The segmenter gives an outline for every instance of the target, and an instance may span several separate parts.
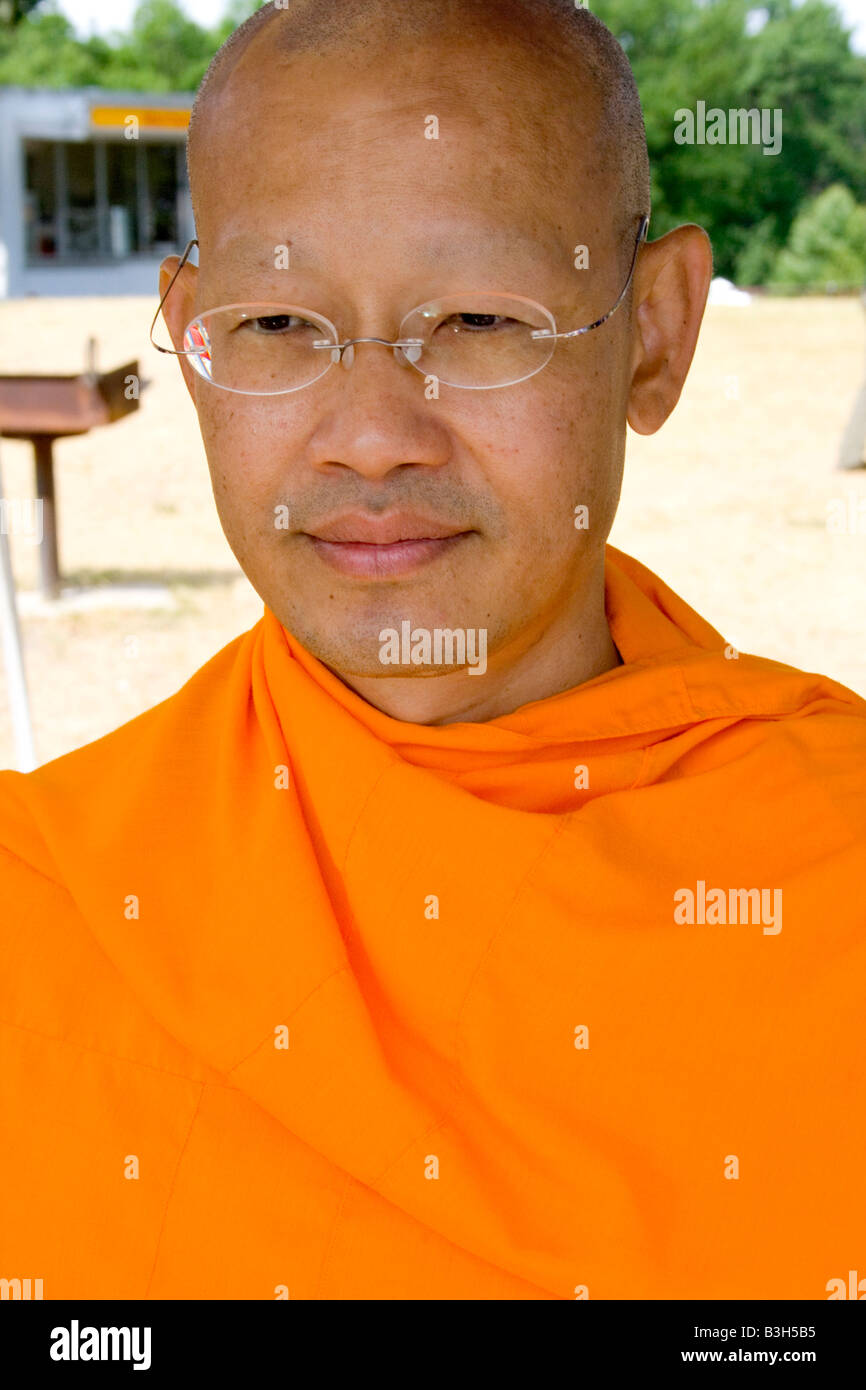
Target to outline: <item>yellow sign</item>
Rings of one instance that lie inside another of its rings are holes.
[[[118,106],[95,106],[90,109],[91,125],[99,127],[124,127],[130,117],[135,117],[141,128],[153,128],[186,129],[189,123],[190,110],[182,108],[141,108]]]

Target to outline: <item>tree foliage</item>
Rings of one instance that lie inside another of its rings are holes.
[[[188,17],[178,0],[139,0],[128,33],[116,32],[109,40],[99,37],[78,39],[70,22],[56,10],[51,0],[46,0],[13,30],[0,29],[0,82],[59,88],[94,84],[112,90],[155,91],[194,91],[218,47],[239,24],[259,6],[256,0],[231,0],[217,26],[204,28]]]
[[[866,281],[866,206],[859,206],[846,186],[835,184],[804,205],[795,218],[786,247],[779,254],[770,276],[770,288],[789,289],[822,289],[828,292],[856,289]]]
[[[653,234],[657,235],[686,220],[705,226],[712,239],[717,271],[742,283],[760,283],[769,272],[803,202],[837,181],[850,189],[857,202],[866,202],[866,58],[853,52],[839,12],[826,0],[764,0],[760,5],[753,0],[592,0],[592,9],[616,33],[632,64],[643,104],[653,179]],[[695,109],[699,99],[709,108],[782,110],[782,153],[766,156],[759,145],[677,145],[674,141],[674,112],[681,108]]]
[[[9,28],[17,24],[39,4],[40,0],[0,0],[0,26],[5,26]]]

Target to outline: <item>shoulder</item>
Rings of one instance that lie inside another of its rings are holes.
[[[687,742],[681,757],[676,758],[677,775],[724,775],[729,797],[738,805],[748,799],[754,805],[774,806],[780,815],[807,816],[826,827],[835,826],[840,842],[866,839],[866,701],[855,692],[828,677],[729,648],[714,661],[695,662],[682,668],[693,709],[701,724],[701,737]]]
[[[125,933],[124,904],[164,842],[184,853],[184,829],[211,795],[206,769],[219,759],[227,720],[248,718],[257,625],[222,649],[175,694],[105,736],[30,773],[0,771],[0,958],[0,1023],[14,1030],[17,1046],[69,1045],[193,1077],[205,1074],[182,1045],[156,1024],[160,963],[151,972],[156,981],[145,998],[149,964],[134,934]],[[186,786],[198,787],[198,807],[183,793]]]
[[[187,768],[217,755],[226,721],[233,711],[243,711],[249,703],[252,655],[261,623],[257,624],[217,652],[176,693],[105,735],[26,774],[10,770],[0,771],[0,874],[6,879],[16,861],[28,867],[44,880],[61,881],[49,827],[66,827],[72,831],[108,824],[128,807],[129,798],[145,787],[162,787],[168,797]]]

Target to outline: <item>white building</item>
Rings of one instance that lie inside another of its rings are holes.
[[[156,294],[159,262],[168,254],[180,252],[195,232],[185,164],[185,141],[193,93],[154,94],[86,88],[60,90],[0,85],[0,298],[34,295]]]

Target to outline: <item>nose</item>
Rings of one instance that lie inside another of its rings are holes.
[[[365,337],[350,340],[341,347],[346,372],[328,372],[313,389],[321,389],[321,413],[309,444],[311,463],[318,468],[346,467],[371,480],[381,479],[394,468],[409,466],[440,467],[452,456],[452,439],[438,399],[425,391],[425,378],[396,355],[389,340]]]

